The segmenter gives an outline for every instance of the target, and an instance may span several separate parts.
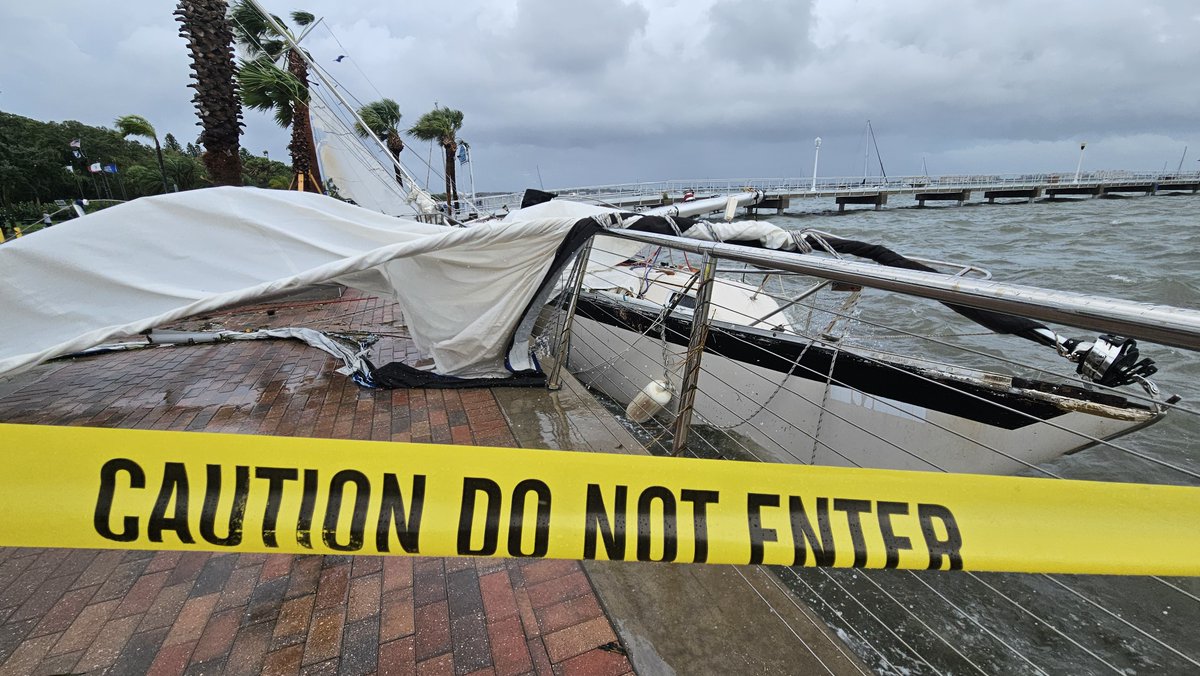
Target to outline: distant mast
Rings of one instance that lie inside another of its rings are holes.
[[[864,185],[866,179],[868,176],[869,157],[871,144],[870,145],[871,135],[871,121],[868,119],[866,123],[866,128],[864,138],[864,166],[863,173]]]

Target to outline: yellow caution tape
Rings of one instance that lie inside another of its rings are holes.
[[[552,451],[217,434],[13,425],[0,426],[0,546],[523,557],[1091,574],[1200,575],[1200,488],[821,467]]]

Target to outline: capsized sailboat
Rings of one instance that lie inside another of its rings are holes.
[[[851,344],[821,328],[799,327],[790,318],[800,301],[829,285],[821,279],[786,304],[756,285],[726,275],[715,280],[700,383],[693,410],[696,421],[752,441],[748,454],[776,461],[925,470],[990,473],[1013,473],[1159,421],[1166,408],[1150,377],[1157,369],[1152,360],[1141,358],[1135,341],[1107,334],[1088,340],[1064,337],[1044,325],[1023,318],[954,305],[950,308],[995,332],[1018,336],[1045,346],[1076,365],[1079,381],[1022,377],[956,366],[918,355],[903,355]],[[680,387],[697,303],[698,270],[686,263],[667,263],[662,251],[640,252],[642,243],[600,235],[595,240],[577,303],[567,366],[579,379],[625,405],[629,416],[646,418],[647,405],[666,420],[678,413]],[[779,250],[862,257],[887,266],[937,272],[935,268],[881,246],[833,237],[826,233],[785,231],[763,222],[709,222],[644,214],[627,214],[620,220],[625,228],[711,241],[735,242]],[[549,216],[579,216],[613,211],[602,207],[555,200],[507,215],[508,221]],[[1115,389],[1132,385],[1143,391],[1127,397]]]
[[[554,200],[462,229],[386,216],[319,195],[240,188],[214,188],[136,200],[0,246],[0,264],[11,282],[0,290],[0,310],[8,329],[0,338],[0,375],[203,312],[245,303],[316,283],[335,282],[397,300],[418,349],[434,367],[416,375],[412,366],[347,363],[347,371],[368,386],[458,386],[544,383],[544,375],[530,345],[539,314],[555,293],[563,270],[583,244],[597,235],[579,304],[569,366],[581,379],[622,401],[633,401],[650,381],[661,380],[667,393],[676,386],[697,301],[692,269],[639,256],[640,244],[603,235],[606,230],[642,231],[786,250],[817,246],[848,249],[861,244],[787,232],[763,222],[704,222],[681,216],[623,214],[612,209]],[[785,461],[975,472],[1011,472],[1152,423],[1164,414],[1156,397],[1124,396],[1109,388],[1018,378],[842,344],[796,326],[783,305],[756,286],[732,278],[717,281],[703,379],[695,405],[699,420],[745,434],[768,457]],[[1105,337],[1087,342],[1066,341],[1039,324],[984,315],[984,321],[1016,321],[1011,331],[1053,342],[1094,383],[1108,385],[1147,384],[1153,365],[1138,358],[1134,342]],[[678,402],[667,400],[662,415],[674,413]]]

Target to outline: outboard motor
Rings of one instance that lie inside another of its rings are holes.
[[[1102,334],[1091,342],[1081,339],[1066,339],[1061,342],[1061,351],[1070,361],[1078,363],[1076,372],[1089,380],[1108,387],[1117,387],[1138,382],[1154,374],[1158,370],[1153,360],[1146,358],[1138,361],[1140,355],[1135,340],[1109,334]]]

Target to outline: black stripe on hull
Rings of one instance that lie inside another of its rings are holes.
[[[833,379],[854,390],[1005,429],[1013,430],[1063,415],[1067,412],[1047,401],[1004,390],[938,377],[904,364],[884,363],[842,350],[834,363]],[[795,377],[823,383],[834,359],[834,351],[822,345],[812,345],[805,352],[806,342],[794,336],[742,329],[716,321],[707,336],[705,352]],[[647,309],[584,293],[579,300],[576,314],[606,325],[642,334],[651,327],[658,315]],[[1073,387],[1013,378],[1014,386],[1083,398],[1107,405],[1149,411],[1117,396],[1094,393]],[[667,320],[667,340],[674,344],[687,346],[691,327],[690,319],[673,316]]]

